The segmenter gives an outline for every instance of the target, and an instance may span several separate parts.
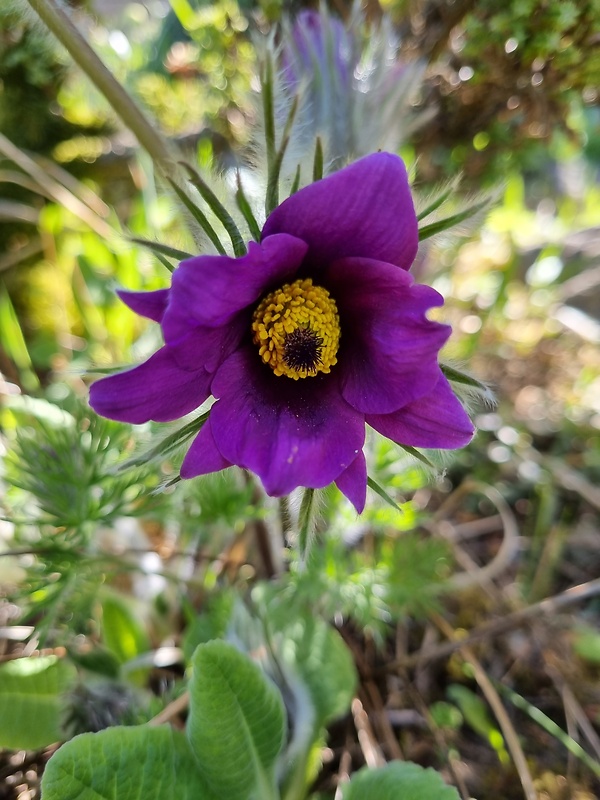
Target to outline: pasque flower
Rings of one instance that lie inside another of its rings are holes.
[[[188,449],[181,468],[181,477],[188,478],[237,465],[258,474],[268,494],[281,497],[298,487],[320,488],[334,482],[360,512],[364,508],[367,478],[363,449],[366,423],[393,441],[412,447],[454,448],[466,445],[473,433],[472,424],[438,365],[438,353],[450,334],[450,327],[428,319],[427,312],[444,301],[434,288],[416,284],[409,273],[418,245],[417,224],[404,164],[396,155],[377,152],[293,194],[267,217],[260,243],[250,242],[246,256],[203,255],[184,260],[174,272],[171,288],[148,292],[120,292],[120,297],[135,312],[160,323],[165,344],[143,364],[92,384],[90,403],[100,415],[130,423],[174,421],[198,408],[211,394],[215,399],[208,419]]]

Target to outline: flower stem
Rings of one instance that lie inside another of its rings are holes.
[[[305,488],[300,507],[298,523],[299,528],[298,543],[300,557],[303,563],[306,564],[314,538],[314,512],[315,490],[310,488]]]
[[[68,16],[55,0],[26,0],[46,26],[65,48],[76,63],[108,101],[126,126],[136,137],[141,145],[150,155],[159,171],[164,175],[172,175],[174,171],[173,165],[179,157],[172,152],[169,144],[158,132],[155,126],[145,115],[125,89],[120,84],[86,41]]]

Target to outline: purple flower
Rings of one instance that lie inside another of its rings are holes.
[[[471,422],[438,365],[438,352],[450,335],[450,327],[427,319],[428,309],[442,305],[444,299],[430,287],[415,284],[409,271],[418,247],[417,224],[404,165],[397,156],[377,152],[297,192],[276,208],[266,221],[260,243],[250,243],[247,254],[239,258],[207,255],[184,260],[174,272],[171,288],[150,292],[120,292],[121,299],[135,312],[160,323],[165,344],[145,362],[132,369],[97,381],[91,388],[90,404],[100,415],[130,423],[173,421],[196,409],[212,394],[216,399],[208,419],[189,448],[182,465],[181,477],[188,478],[237,465],[258,474],[268,494],[281,497],[298,487],[322,488],[334,481],[360,512],[364,508],[367,478],[363,448],[366,423],[394,441],[411,447],[454,448],[465,445],[474,433]]]
[[[281,59],[284,78],[290,87],[295,88],[306,78],[317,83],[328,78],[339,81],[339,89],[348,89],[352,81],[353,73],[359,58],[356,43],[352,36],[338,19],[327,14],[311,10],[303,10],[297,16],[283,47]]]

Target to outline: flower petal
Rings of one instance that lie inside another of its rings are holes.
[[[197,327],[191,330],[173,346],[174,358],[180,368],[190,371],[204,369],[209,373],[213,374],[221,363],[238,347],[243,336],[249,329],[249,323],[247,315],[239,314],[225,325],[218,327]]]
[[[182,478],[187,479],[221,470],[231,466],[231,463],[225,460],[217,448],[212,431],[209,419],[203,426],[191,445],[183,461],[180,472]]]
[[[313,273],[335,259],[351,256],[362,256],[387,262],[408,270],[416,255],[418,243],[418,227],[405,167],[400,157],[383,152],[367,156],[322,180],[309,185],[291,196],[272,212],[264,225],[263,238],[279,233],[288,233],[306,242],[309,248],[306,258]]]
[[[366,420],[369,425],[388,438],[400,444],[415,447],[450,449],[464,447],[471,439],[474,432],[473,424],[462,405],[452,390],[445,376],[439,371],[438,382],[429,394],[394,413],[385,415],[367,415]]]
[[[156,322],[160,322],[167,306],[170,290],[168,289],[162,289],[153,291],[143,292],[124,290],[117,290],[117,294],[124,303],[132,310],[139,315],[146,317]]]
[[[362,258],[346,258],[334,262],[324,274],[324,281],[338,305],[342,330],[341,346],[338,359],[343,397],[358,411],[371,414],[391,413],[425,395],[434,387],[438,379],[438,353],[450,334],[450,327],[427,319],[427,310],[443,304],[443,298],[432,288],[415,284],[411,275],[389,264]]]
[[[335,482],[338,488],[350,501],[355,508],[358,514],[363,512],[366,500],[367,480],[367,468],[364,454],[361,450],[350,466],[337,478]]]
[[[196,326],[216,327],[224,324],[235,314],[256,302],[263,293],[283,282],[294,274],[301,264],[307,248],[303,242],[292,236],[283,234],[267,238],[260,244],[251,241],[247,255],[237,258],[225,256],[200,256],[184,260],[174,272],[168,306],[162,321],[163,333],[167,343],[174,343]]]
[[[364,418],[350,407],[342,398],[334,375],[312,377],[295,381],[284,376],[278,377],[262,362],[254,348],[247,347],[234,353],[219,369],[212,384],[212,392],[219,399],[211,409],[211,425],[217,448],[228,461],[251,470],[260,477],[268,494],[275,496],[287,494],[298,487],[322,488],[338,478],[354,461],[364,442]]]
[[[182,417],[202,404],[209,394],[210,376],[202,369],[195,371],[185,371],[178,366],[171,348],[163,347],[141,364],[133,368],[97,381],[90,388],[90,404],[96,413],[114,420],[136,424],[144,423],[149,421],[166,422]]]

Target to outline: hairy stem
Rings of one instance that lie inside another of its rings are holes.
[[[153,124],[145,115],[132,98],[111,73],[86,41],[57,0],[26,0],[45,25],[66,49],[72,58],[108,101],[126,126],[136,137],[143,148],[147,151],[162,174],[174,174],[173,164],[177,162],[178,156],[172,152],[169,144],[158,132]]]

